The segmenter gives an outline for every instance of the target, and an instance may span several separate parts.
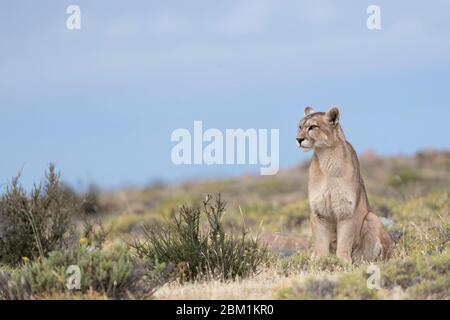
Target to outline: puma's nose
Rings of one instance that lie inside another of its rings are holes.
[[[299,145],[301,145],[301,143],[306,139],[302,138],[298,138],[296,139]]]

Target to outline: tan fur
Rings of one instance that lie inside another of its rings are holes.
[[[391,252],[392,242],[380,220],[370,209],[357,155],[350,143],[346,141],[343,131],[339,123],[339,110],[335,107],[326,112],[316,112],[308,106],[305,110],[305,118],[301,120],[298,130],[297,139],[300,147],[306,150],[315,150],[309,170],[309,198],[311,210],[311,223],[314,241],[314,256],[325,256],[334,251],[339,258],[349,262],[370,261],[389,258]]]

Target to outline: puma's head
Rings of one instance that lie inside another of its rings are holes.
[[[313,149],[325,148],[332,147],[339,143],[343,135],[342,130],[339,124],[339,117],[340,113],[338,107],[332,107],[326,112],[315,112],[313,108],[309,107],[306,107],[304,117],[299,123],[296,140],[299,147],[306,151]]]

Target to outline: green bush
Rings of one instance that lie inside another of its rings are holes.
[[[289,229],[293,229],[302,225],[302,223],[309,220],[310,212],[309,204],[307,200],[301,200],[287,205],[280,210],[278,214],[282,217],[285,217],[286,221],[286,227]]]
[[[39,185],[34,187],[30,194],[26,193],[19,182],[19,176],[15,177],[7,187],[5,192],[0,199],[0,263],[18,264],[22,257],[34,258],[38,256],[42,258],[49,252],[66,246],[70,240],[70,231],[72,227],[71,218],[78,209],[76,202],[66,191],[60,182],[60,175],[55,172],[54,164],[51,164],[45,178],[43,186]]]
[[[392,288],[399,285],[403,290],[429,281],[434,281],[450,273],[450,252],[446,252],[446,253],[429,256],[420,255],[420,254],[403,259],[390,261],[381,269],[383,282],[383,287]]]
[[[93,248],[102,249],[105,241],[109,234],[110,234],[111,230],[110,228],[106,229],[100,219],[92,219],[92,217],[87,214],[83,218],[83,226],[80,238],[80,244],[84,243],[83,242]]]
[[[423,178],[418,170],[408,167],[401,167],[396,170],[390,178],[388,182],[390,186],[395,187],[399,187],[412,183],[419,182],[423,180]]]
[[[225,203],[221,200],[220,193],[211,206],[212,197],[208,195],[201,208],[197,206],[190,207],[182,206],[177,213],[173,212],[167,226],[156,225],[152,226],[146,225],[144,229],[145,241],[135,241],[130,245],[135,249],[139,256],[154,261],[174,264],[177,268],[177,276],[180,281],[193,280],[203,277],[211,277],[224,280],[239,277],[245,277],[257,272],[257,268],[268,258],[266,247],[260,247],[257,240],[249,236],[245,230],[238,236],[231,235],[224,232],[222,218],[225,211]],[[208,220],[204,228],[201,227],[204,220]]]
[[[99,198],[100,194],[100,189],[94,184],[90,184],[87,192],[81,201],[81,207],[82,211],[86,214],[96,214],[101,211],[103,209],[100,204]]]
[[[416,285],[408,290],[408,298],[412,299],[421,300],[431,300],[429,299],[438,300],[450,300],[450,273],[445,274],[447,275],[443,275],[434,280],[428,281],[423,282]]]
[[[164,278],[164,266],[158,265],[161,271],[157,276],[149,274],[147,265],[141,260],[132,256],[126,246],[119,246],[106,250],[96,250],[85,246],[81,246],[74,251],[59,251],[51,252],[47,258],[24,262],[20,268],[7,271],[0,272],[0,299],[37,299],[64,294],[69,295],[98,293],[109,298],[150,298],[156,288]],[[79,266],[81,273],[80,290],[68,290],[67,285],[69,280],[68,269],[70,265]]]

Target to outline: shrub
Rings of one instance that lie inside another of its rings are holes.
[[[408,296],[410,299],[431,300],[429,299],[440,300],[450,300],[450,274],[448,273],[441,276],[434,280],[423,282],[416,285],[408,290]]]
[[[102,210],[99,199],[100,193],[100,188],[93,184],[90,184],[88,190],[88,191],[82,200],[81,207],[82,211],[86,214],[95,214]]]
[[[268,258],[266,247],[260,247],[257,238],[250,237],[244,229],[239,237],[225,233],[222,224],[222,218],[225,211],[225,204],[221,199],[219,194],[211,206],[212,196],[207,196],[201,207],[197,206],[190,207],[182,206],[177,213],[173,212],[167,226],[156,225],[152,226],[146,225],[144,229],[145,241],[136,241],[131,244],[139,256],[147,258],[151,261],[157,261],[167,263],[172,263],[177,266],[177,276],[180,281],[197,279],[201,277],[209,276],[223,280],[238,277],[245,277],[257,272],[257,268]],[[206,218],[205,228],[202,228],[202,222]]]
[[[111,231],[111,228],[106,229],[102,223],[100,219],[92,219],[92,217],[87,214],[83,218],[83,226],[80,239],[80,243],[84,242],[92,248],[101,249],[103,248],[103,245]]]
[[[409,167],[400,167],[402,168],[398,168],[390,178],[388,182],[390,186],[395,187],[400,187],[411,183],[423,181],[423,178],[417,170]]]
[[[95,293],[103,295],[109,298],[149,298],[165,277],[163,272],[159,273],[158,277],[152,276],[148,273],[148,268],[143,261],[132,256],[126,246],[119,246],[106,250],[97,250],[84,246],[80,246],[74,251],[59,251],[51,252],[47,258],[24,262],[20,268],[11,271],[0,272],[0,299],[26,299],[43,298],[55,295],[90,294]],[[67,287],[68,277],[67,268],[73,264],[80,268],[81,274],[80,289],[71,291]],[[159,264],[160,270],[164,270]]]
[[[286,224],[288,229],[293,229],[301,225],[303,222],[308,221],[310,214],[309,204],[307,200],[301,200],[303,201],[298,201],[287,205],[280,210],[279,215],[286,218]]]
[[[395,286],[399,286],[404,289],[427,282],[437,280],[443,276],[446,276],[450,271],[450,252],[431,256],[425,256],[420,254],[403,259],[390,261],[382,268],[383,282],[383,286],[390,288]]]
[[[18,264],[23,256],[31,258],[39,256],[43,258],[47,253],[65,246],[70,241],[71,219],[77,209],[76,203],[68,194],[60,182],[60,175],[55,172],[55,166],[51,164],[45,178],[43,186],[39,185],[34,187],[30,194],[26,193],[19,182],[19,176],[15,177],[7,187],[5,192],[0,199],[0,263]]]

